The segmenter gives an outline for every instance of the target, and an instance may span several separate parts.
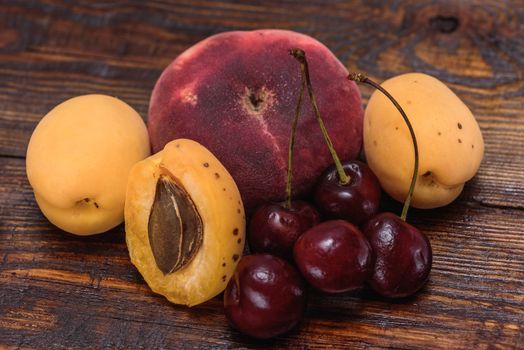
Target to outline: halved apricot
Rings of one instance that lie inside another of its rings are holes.
[[[210,151],[195,141],[184,139],[179,139],[168,143],[162,151],[136,164],[131,171],[127,189],[125,208],[126,240],[132,262],[137,268],[153,291],[163,295],[173,303],[192,306],[206,301],[223,291],[232,275],[244,248],[245,216],[242,202],[237,186],[229,173]]]

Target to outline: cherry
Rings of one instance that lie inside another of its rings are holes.
[[[310,204],[304,201],[297,201],[292,201],[289,208],[282,204],[267,204],[260,207],[255,211],[251,218],[248,229],[248,240],[251,251],[261,253],[270,253],[288,259],[292,258],[292,251],[294,243],[303,232],[320,222],[320,217],[318,211]]]
[[[305,285],[299,274],[291,265],[281,258],[267,254],[256,254],[243,257],[238,264],[234,274],[228,284],[224,293],[224,305],[226,317],[233,327],[246,334],[258,338],[270,338],[285,333],[297,325],[304,313],[307,299]]]
[[[378,212],[379,208],[381,189],[377,178],[367,164],[359,161],[344,161],[341,164],[345,172],[349,176],[350,180],[347,184],[340,183],[337,168],[333,165],[326,170],[322,175],[316,188],[314,196],[316,205],[326,217],[334,219],[344,219],[358,225],[366,221]]]
[[[302,274],[311,285],[320,290],[327,293],[336,293],[354,290],[361,288],[372,272],[373,254],[370,244],[357,227],[347,221],[339,220],[333,220],[324,222],[306,231],[296,242],[294,248],[295,263]]]
[[[302,79],[306,82],[311,104],[324,139],[333,159],[334,165],[323,174],[315,192],[315,200],[322,213],[331,218],[348,220],[356,224],[360,224],[378,212],[380,197],[380,186],[376,177],[368,166],[363,163],[356,161],[342,163],[339,158],[326,129],[319,111],[311,83],[306,55],[302,49],[293,49],[289,51],[300,64],[301,68]]]
[[[414,167],[410,186],[400,218],[391,213],[382,213],[370,219],[364,228],[364,232],[368,238],[375,253],[376,258],[370,283],[372,288],[381,295],[392,298],[405,297],[414,293],[422,287],[429,275],[432,263],[432,250],[429,240],[417,229],[405,221],[416,183],[418,172],[419,154],[416,136],[410,121],[400,105],[386,90],[362,74],[351,74],[348,78],[355,81],[366,83],[376,88],[389,98],[401,114],[410,132],[414,150]]]
[[[373,272],[370,282],[372,289],[383,296],[392,298],[406,297],[416,292],[423,286],[429,275],[432,264],[432,250],[428,238],[417,229],[394,214],[386,212],[373,217],[366,225],[364,231],[376,256]]]

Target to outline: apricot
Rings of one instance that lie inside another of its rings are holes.
[[[434,77],[419,73],[409,73],[392,78],[381,84],[402,106],[413,127],[417,139],[419,151],[419,160],[418,177],[411,205],[418,208],[433,208],[446,205],[456,199],[464,187],[464,183],[473,177],[477,171],[483,158],[484,146],[483,138],[477,121],[467,106],[444,84]],[[397,109],[380,91],[374,91],[366,108],[364,120],[364,148],[367,162],[378,178],[383,189],[391,196],[399,201],[404,201],[409,189],[414,165],[414,152],[412,140],[409,131]]]
[[[229,31],[212,36],[193,46],[176,58],[164,71],[156,84],[151,97],[148,120],[148,127],[154,152],[161,150],[165,144],[176,138],[194,139],[210,150],[230,172],[238,185],[247,210],[268,200],[279,201],[285,198],[288,142],[301,84],[300,65],[288,52],[291,48],[299,47],[306,51],[309,62],[311,79],[315,89],[318,104],[331,139],[341,159],[354,159],[359,153],[362,141],[362,123],[363,113],[360,94],[355,84],[346,80],[348,72],[331,51],[312,37],[286,30]],[[320,175],[332,162],[307,96],[297,130],[294,165],[293,186],[295,194],[300,195],[311,189]]]
[[[131,171],[126,195],[125,214],[126,240],[131,260],[153,291],[164,296],[173,303],[191,306],[199,304],[215,296],[225,289],[243,252],[245,235],[245,216],[239,191],[231,175],[211,152],[197,142],[186,139],[177,139],[167,144],[162,151],[136,164]]]
[[[27,176],[33,189],[36,200],[42,212],[51,223],[68,232],[79,235],[87,235],[101,233],[114,227],[123,222],[126,185],[130,169],[136,162],[150,155],[149,137],[144,122],[135,110],[119,99],[103,95],[85,95],[72,98],[58,105],[42,118],[31,136],[27,150],[26,165]]]

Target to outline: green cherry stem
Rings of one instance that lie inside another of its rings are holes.
[[[288,152],[288,167],[287,172],[286,195],[286,199],[285,206],[287,209],[291,209],[292,187],[292,173],[293,151],[295,142],[296,134],[296,130],[301,109],[303,99],[304,91],[306,83],[304,74],[301,74],[301,84],[299,96],[292,125],[289,145]],[[290,55],[292,52],[290,49]]]
[[[301,49],[297,48],[290,49],[290,54],[300,63],[302,76],[305,76],[305,78],[311,103],[321,130],[336,167],[338,173],[339,179],[340,184],[344,185],[350,183],[350,178],[345,172],[338,156],[331,141],[324,124],[319,111],[316,100],[313,90],[310,78],[308,64],[305,51]]]
[[[404,204],[400,218],[406,222],[407,215],[415,187],[418,174],[419,157],[418,146],[415,134],[412,126],[407,116],[402,108],[396,100],[382,87],[378,84],[371,80],[366,76],[360,73],[353,73],[348,76],[348,79],[357,82],[365,83],[370,85],[384,94],[395,106],[398,110],[402,116],[408,128],[413,142],[414,152],[414,166],[413,175],[411,181],[410,187],[406,198]]]

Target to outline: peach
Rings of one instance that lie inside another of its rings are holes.
[[[68,232],[80,235],[88,235],[104,232],[123,222],[125,197],[127,181],[131,167],[137,162],[150,154],[149,139],[146,127],[140,115],[126,103],[116,98],[103,95],[85,95],[70,99],[53,108],[38,124],[31,137],[28,147],[26,161],[27,176],[34,191],[36,200],[43,214],[55,225]]]
[[[297,46],[307,52],[312,81],[324,121],[340,158],[351,159],[357,156],[361,147],[363,113],[360,94],[355,84],[346,80],[347,71],[337,58],[322,44],[309,36],[285,30],[258,30],[246,32],[239,31],[222,33],[208,38],[190,48],[179,56],[166,68],[157,82],[151,97],[148,121],[148,128],[154,153],[160,151],[168,142],[176,138],[188,138],[198,141],[212,152],[231,173],[238,186],[247,209],[269,200],[282,200],[285,195],[288,145],[292,121],[298,98],[301,77],[299,64],[287,51]],[[303,103],[302,112],[297,131],[293,184],[295,193],[303,194],[311,188],[324,169],[333,162],[323,139],[307,95]]]

